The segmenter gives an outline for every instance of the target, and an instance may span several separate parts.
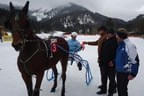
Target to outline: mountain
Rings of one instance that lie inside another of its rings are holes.
[[[69,14],[74,12],[78,12],[79,10],[79,12],[83,11],[87,11],[89,10],[85,8],[73,3],[68,3],[67,5],[63,5],[53,9],[50,11],[46,13],[45,13],[48,17],[48,19],[50,19],[56,16],[62,16],[66,14]]]
[[[86,29],[89,33],[92,28],[92,27],[96,25],[95,20],[95,18],[94,13],[93,13],[87,9],[83,7],[76,4],[70,3],[69,4],[65,6],[61,6],[53,9],[46,13],[44,14],[48,16],[40,21],[41,27],[44,31],[49,30],[47,31],[52,30],[56,30],[67,31],[65,32],[70,31],[78,31],[82,33],[86,32]]]
[[[132,32],[134,31],[135,32],[142,34],[144,34],[144,14],[141,14],[139,15],[135,18],[127,22],[127,29]]]
[[[0,25],[4,25],[4,21],[5,22],[7,18],[9,13],[8,9],[9,7],[8,6],[4,4],[0,4]]]
[[[47,12],[44,12],[44,18],[41,19],[40,23],[43,30],[43,31],[58,30],[69,32],[70,31],[76,31],[80,33],[90,33],[88,34],[96,33],[96,30],[99,26],[107,24],[107,21],[109,21],[109,19],[112,19],[112,22],[116,25],[113,27],[117,28],[122,27],[126,24],[126,22],[120,19],[113,18],[107,17],[98,13],[94,13],[84,7],[73,3],[69,3],[69,4],[58,7],[51,10]]]
[[[49,11],[46,9],[42,9],[42,8],[35,10],[30,10],[29,13],[29,19],[31,24],[34,31],[39,32],[47,32],[55,30],[60,31],[70,32],[75,31],[84,34],[95,34],[98,27],[102,25],[106,25],[108,27],[112,27],[115,29],[122,27],[126,28],[130,31],[136,31],[134,32],[142,31],[143,33],[143,29],[144,23],[143,25],[144,19],[143,21],[144,15],[140,15],[132,20],[131,20],[127,22],[121,19],[109,17],[103,15],[96,12],[97,13],[92,12],[84,7],[73,3],[69,3],[52,9]],[[8,17],[9,12],[8,7],[9,9],[8,5],[0,4],[0,25],[4,25],[4,23]],[[15,7],[18,9],[21,7],[19,6]]]
[[[9,6],[5,4],[0,4],[0,9],[4,9],[7,10],[9,9]]]
[[[95,13],[95,23],[96,21],[99,25],[103,25],[115,27],[116,29],[122,27],[124,27],[125,26],[127,22],[121,19],[109,17],[103,15],[98,13]],[[109,24],[110,23],[112,24]]]
[[[79,11],[83,11],[87,10],[87,9],[76,4],[72,3],[67,3],[69,4],[58,6],[60,7],[54,8],[49,11],[45,9],[40,8],[40,9],[33,11],[33,14],[31,15],[36,16],[39,18],[44,19],[48,20],[46,19],[50,19],[56,16],[60,16],[66,14],[67,14],[78,11],[79,9]]]

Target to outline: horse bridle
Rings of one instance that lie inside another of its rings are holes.
[[[23,34],[25,33],[29,30],[25,30],[24,28],[20,28],[20,27],[17,21],[18,21],[18,17],[16,16],[17,19],[15,19],[15,25],[13,29],[12,30],[13,35],[15,32],[19,32],[18,33],[21,39],[21,42],[20,40],[18,44],[13,44],[14,47],[19,46],[20,46],[20,49],[24,49],[22,48],[24,47],[26,42],[28,42],[27,37],[29,36],[27,34]]]
[[[23,38],[19,41],[17,41],[18,43],[14,44],[16,43],[12,43],[12,45],[16,50],[20,50],[23,49],[27,40],[26,39],[23,35],[22,32],[23,34],[24,30],[17,30],[13,31],[13,33],[14,35],[14,32],[18,32],[20,34],[20,38]]]

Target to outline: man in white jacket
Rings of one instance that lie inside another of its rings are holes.
[[[117,80],[118,96],[128,96],[128,92],[127,89],[128,91],[127,85],[128,87],[129,80],[133,80],[136,76],[138,72],[139,63],[139,59],[138,54],[136,48],[137,47],[133,44],[131,42],[128,38],[127,30],[123,28],[121,29],[119,29],[116,36],[117,40],[119,43],[116,54],[116,64]]]

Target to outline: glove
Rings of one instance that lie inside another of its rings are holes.
[[[81,47],[83,51],[85,49],[84,42],[82,42]]]
[[[88,42],[83,42],[83,44],[88,44]]]

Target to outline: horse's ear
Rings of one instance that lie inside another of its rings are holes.
[[[10,12],[14,12],[15,9],[11,1],[9,4],[10,8]]]
[[[22,10],[23,13],[24,11],[25,16],[28,12],[29,6],[29,2],[28,0]]]

